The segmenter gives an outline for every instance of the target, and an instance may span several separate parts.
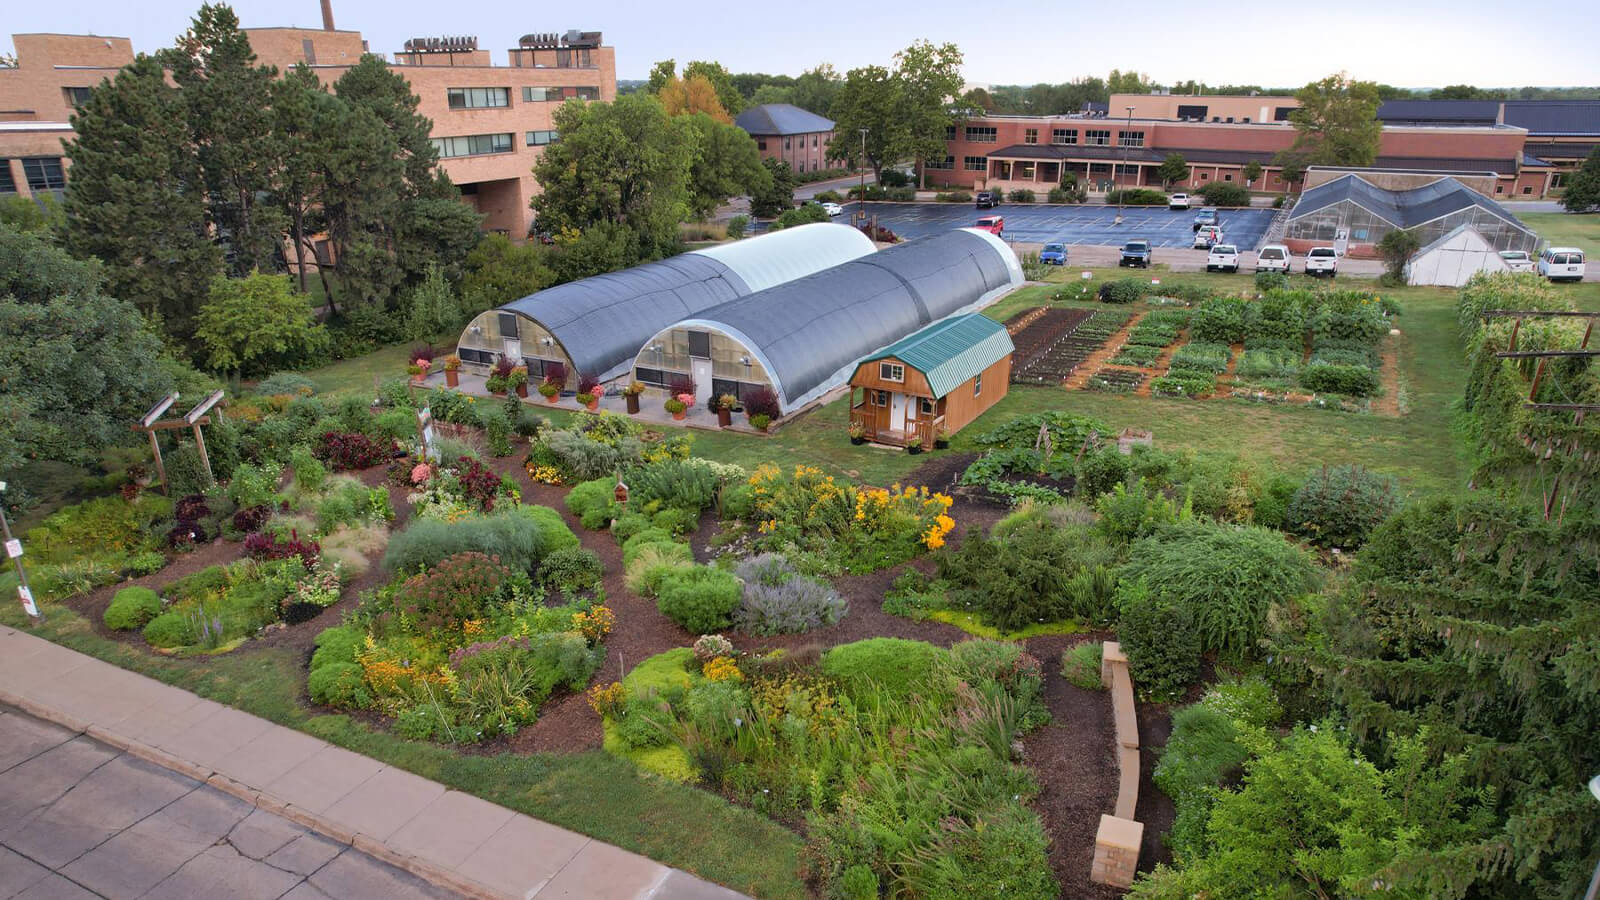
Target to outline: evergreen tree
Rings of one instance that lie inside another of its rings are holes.
[[[178,38],[175,47],[160,54],[179,90],[187,110],[188,124],[209,195],[208,218],[227,251],[229,272],[239,276],[256,269],[278,270],[284,227],[283,213],[273,205],[258,199],[268,197],[274,186],[275,165],[272,86],[278,72],[274,67],[256,65],[256,57],[232,9],[225,5],[203,4],[189,31]]]
[[[187,125],[187,110],[179,90],[169,85],[159,60],[143,55],[96,89],[72,117],[75,137],[67,149],[74,163],[66,195],[65,241],[73,252],[103,260],[109,294],[133,303],[148,316],[160,318],[170,335],[185,341],[193,334],[193,319],[206,297],[209,281],[222,267],[221,253],[207,233],[205,214],[205,183]]]
[[[1569,175],[1562,199],[1563,206],[1570,212],[1587,212],[1600,206],[1600,145],[1592,150],[1579,169]]]
[[[307,293],[307,268],[311,237],[322,230],[326,170],[322,162],[324,147],[338,138],[329,129],[336,127],[342,114],[342,103],[330,95],[308,66],[299,63],[272,86],[272,104],[275,160],[278,176],[274,198],[285,217],[299,292]],[[333,294],[325,291],[331,304]],[[325,285],[327,276],[319,270]]]

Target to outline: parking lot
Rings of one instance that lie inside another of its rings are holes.
[[[970,203],[894,203],[876,202],[866,204],[867,216],[876,216],[880,226],[890,229],[902,238],[910,239],[974,224],[979,216],[994,214],[1004,216],[1004,239],[1016,243],[1043,243],[1057,241],[1073,245],[1119,245],[1130,239],[1148,239],[1157,248],[1191,248],[1195,210],[1169,210],[1164,207],[1126,207],[1122,225],[1112,225],[1118,211],[1114,206],[1002,205],[991,210],[978,210]],[[1270,209],[1228,209],[1219,213],[1226,240],[1243,250],[1254,250],[1262,240],[1275,212]],[[858,203],[846,204],[844,216],[834,221],[848,222]]]

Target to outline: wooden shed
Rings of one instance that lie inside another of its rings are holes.
[[[938,435],[951,436],[1007,395],[1014,346],[1004,325],[976,313],[947,318],[917,332],[860,361],[851,379],[851,425],[860,427],[868,440],[885,445],[931,448]]]

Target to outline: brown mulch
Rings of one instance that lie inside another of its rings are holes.
[[[1118,352],[1134,328],[1146,316],[1146,311],[1139,311],[1128,321],[1122,329],[1108,337],[1101,347],[1080,363],[1075,370],[1062,385],[1069,390],[1079,390],[1086,386],[1090,377],[1105,367]],[[1115,366],[1120,369],[1129,367]]]
[[[1372,410],[1380,415],[1397,418],[1402,415],[1399,405],[1399,367],[1398,358],[1401,335],[1385,335],[1380,356],[1381,393],[1372,400]]]

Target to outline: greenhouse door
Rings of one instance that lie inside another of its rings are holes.
[[[695,405],[699,406],[709,400],[714,390],[712,360],[700,358],[691,358],[691,376],[695,385]]]

